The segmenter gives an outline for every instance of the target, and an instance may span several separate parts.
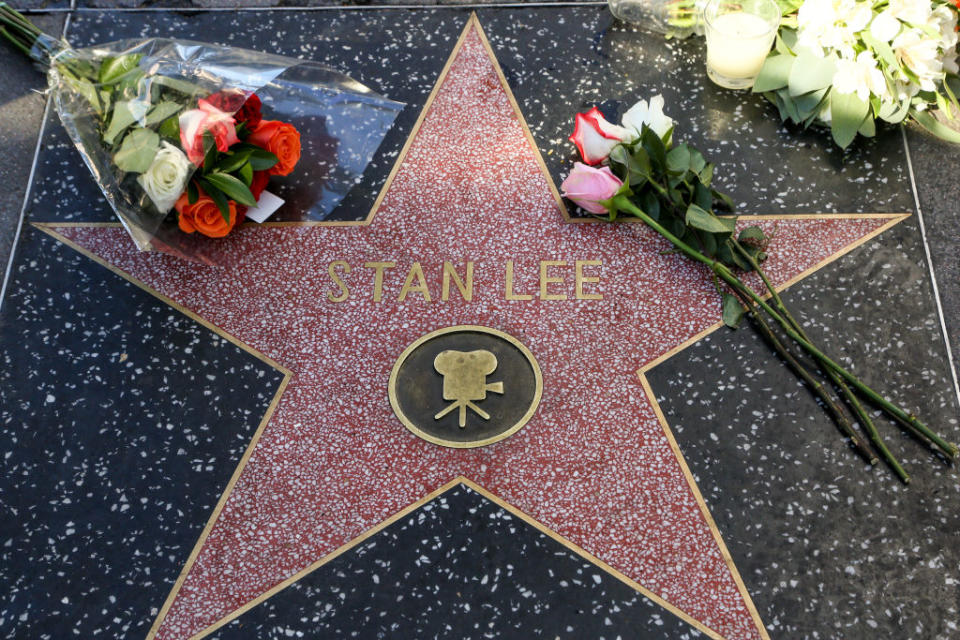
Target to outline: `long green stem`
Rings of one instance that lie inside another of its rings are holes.
[[[733,287],[743,289],[750,299],[780,325],[787,334],[805,350],[841,376],[868,398],[880,406],[903,424],[930,440],[950,458],[955,458],[958,453],[956,445],[946,442],[914,416],[910,415],[878,394],[799,335],[782,316],[767,304],[765,300],[742,283],[726,266],[700,253],[682,241],[632,203],[626,195],[618,195],[611,199],[614,205],[638,217],[668,240],[688,257],[709,267],[718,276]]]
[[[831,381],[840,391],[874,444],[878,448],[885,459],[898,473],[904,481],[908,481],[901,472],[902,468],[897,460],[889,450],[872,420],[856,397],[841,377],[830,367],[824,365],[824,371]],[[792,315],[783,302],[778,292],[753,255],[749,252],[735,239],[731,238],[731,244],[750,265],[762,280],[774,304],[801,337],[813,344],[801,326]]]
[[[850,438],[851,444],[871,465],[877,464],[877,459],[861,440],[844,412],[821,382],[814,377],[793,355],[776,335],[764,317],[742,292],[736,291],[737,295],[748,310],[761,333],[776,351],[820,399],[824,406],[844,433]]]

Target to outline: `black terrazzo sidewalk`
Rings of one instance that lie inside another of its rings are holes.
[[[9,283],[0,310],[0,478],[0,637],[143,637],[279,383],[276,371],[25,223],[15,250]],[[790,289],[788,299],[812,333],[875,385],[917,411],[954,441],[960,440],[957,399],[941,326],[945,322],[954,354],[960,356],[958,149],[912,129],[889,129],[841,154],[822,133],[788,131],[762,99],[718,90],[703,75],[702,41],[669,42],[614,22],[603,6],[478,10],[482,23],[556,183],[569,168],[571,114],[595,103],[614,111],[633,99],[662,91],[682,137],[718,162],[718,179],[747,213],[912,212],[911,218]],[[764,623],[773,638],[960,638],[960,475],[892,425],[881,427],[913,473],[913,485],[903,488],[884,468],[865,469],[812,400],[750,330],[720,330],[654,369],[649,380]],[[677,638],[702,637],[694,628],[463,486],[445,494],[226,626],[214,638]],[[75,7],[56,1],[35,4],[37,22],[55,31],[69,15],[68,38],[78,46],[122,37],[166,33],[299,55],[338,66],[377,90],[412,104],[385,145],[375,176],[387,170],[471,9],[459,7],[338,11],[202,12],[192,3],[161,0],[150,7],[181,7],[190,11],[99,11],[83,0]],[[43,101],[29,91],[44,84],[25,63],[6,50],[0,85],[11,88],[0,110],[0,123],[19,124],[5,140],[7,195],[0,199],[0,258],[6,266],[40,129]],[[49,116],[41,147],[26,221],[111,221],[110,213],[54,115]],[[944,312],[941,317],[930,276],[918,202]],[[232,399],[223,411],[210,397]],[[130,452],[142,452],[142,462],[132,466]]]

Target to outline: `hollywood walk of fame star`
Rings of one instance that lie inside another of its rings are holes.
[[[212,631],[278,588],[317,567],[364,536],[463,478],[713,638],[764,638],[767,634],[647,385],[643,371],[716,328],[720,309],[708,274],[680,256],[665,253],[666,242],[641,225],[570,224],[477,21],[471,18],[370,218],[356,225],[284,224],[245,227],[217,245],[229,267],[209,268],[135,250],[119,226],[49,225],[45,230],[146,288],[286,372],[286,378],[152,630],[153,638],[183,638]],[[534,353],[543,370],[543,400],[529,424],[503,441],[473,449],[448,449],[415,437],[392,413],[385,389],[395,360],[406,347],[430,331],[457,325],[484,325],[515,337]],[[902,215],[756,218],[759,225],[778,228],[767,272],[782,287],[901,220]],[[471,299],[453,287],[443,296],[442,275],[446,261],[463,277],[469,261],[475,265]],[[580,296],[576,288],[578,260],[586,274]],[[507,262],[515,271],[507,293]]]

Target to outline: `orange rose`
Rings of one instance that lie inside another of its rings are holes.
[[[194,203],[190,205],[187,193],[181,194],[174,206],[179,215],[178,220],[179,229],[187,233],[199,232],[210,237],[222,237],[228,234],[237,223],[237,206],[233,200],[228,201],[229,205],[229,223],[225,221],[214,201],[199,187],[199,199]]]
[[[277,156],[280,161],[269,170],[270,175],[288,175],[293,171],[301,155],[300,135],[296,128],[286,122],[262,120],[246,141],[267,150]]]

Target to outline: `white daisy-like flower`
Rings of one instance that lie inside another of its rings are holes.
[[[943,67],[938,40],[928,37],[918,29],[909,29],[904,31],[894,39],[892,46],[895,55],[900,63],[910,69],[920,79],[920,89],[927,91],[936,91],[936,81],[942,77]]]
[[[837,63],[837,70],[834,75],[833,80],[834,90],[841,94],[849,94],[856,93],[861,100],[867,101],[871,94],[881,98],[887,98],[889,94],[885,79],[871,52],[863,50],[854,60],[842,59]]]
[[[806,0],[798,12],[798,46],[805,47],[823,56],[834,50],[843,58],[853,58],[855,54],[854,45],[857,41],[857,34],[868,26],[873,16],[872,5],[868,2],[857,2],[853,0]]]
[[[877,39],[882,42],[889,43],[898,35],[903,25],[889,10],[885,10],[874,17],[870,25],[870,33]]]
[[[921,26],[925,24],[929,21],[933,9],[930,0],[890,0],[887,11],[894,17],[901,21],[916,26]]]

